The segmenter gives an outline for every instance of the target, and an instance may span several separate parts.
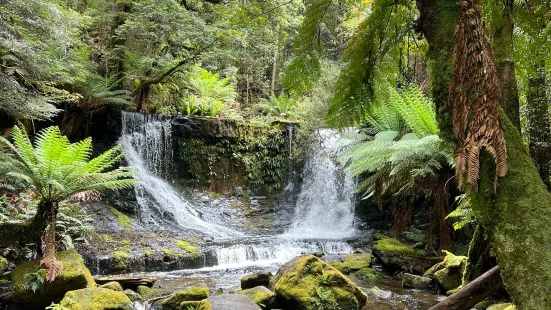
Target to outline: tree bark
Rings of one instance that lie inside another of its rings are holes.
[[[527,96],[528,124],[528,128],[530,144],[530,153],[538,169],[540,175],[548,190],[551,189],[550,177],[551,159],[551,133],[549,113],[547,87],[545,70],[543,66],[539,66],[536,70],[535,76],[529,78],[528,92]]]
[[[517,83],[514,63],[513,24],[512,16],[513,4],[513,0],[503,0],[503,15],[493,17],[490,21],[490,25],[492,29],[492,47],[499,78],[501,83],[502,107],[516,129],[520,131],[520,125],[519,100]]]
[[[502,286],[502,282],[500,276],[499,266],[496,266],[491,269],[464,287],[441,302],[429,309],[430,310],[468,310],[491,295],[499,290]]]

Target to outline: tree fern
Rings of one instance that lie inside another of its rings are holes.
[[[58,210],[59,202],[79,193],[89,191],[99,191],[111,189],[129,188],[135,184],[133,177],[135,173],[134,169],[126,167],[120,167],[108,172],[104,172],[112,168],[122,157],[118,146],[91,160],[92,142],[90,138],[71,144],[67,137],[63,136],[58,127],[49,127],[39,132],[32,145],[23,126],[19,125],[13,128],[13,144],[3,137],[0,137],[0,145],[4,147],[4,152],[0,152],[0,184],[12,184],[14,189],[29,189],[35,192],[41,200],[36,214],[32,220],[24,225],[6,226],[0,225],[0,238],[22,238],[18,234],[27,234],[31,236],[44,230],[48,227],[44,234],[45,246],[45,255],[42,264],[48,271],[47,280],[52,281],[61,272],[61,267],[55,258],[55,226]],[[19,231],[23,228],[28,228],[28,231]],[[27,236],[25,240],[33,237]]]

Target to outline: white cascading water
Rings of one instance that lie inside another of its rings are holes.
[[[140,182],[135,188],[137,201],[140,207],[142,222],[155,222],[156,214],[170,214],[178,226],[187,229],[197,230],[213,237],[224,238],[244,235],[232,229],[204,221],[191,203],[179,193],[166,181],[161,177],[166,177],[172,161],[171,130],[170,121],[152,117],[146,119],[143,115],[138,113],[122,112],[122,134],[120,140],[121,145],[126,153],[125,157],[129,164],[138,170],[137,178]]]
[[[333,239],[341,239],[353,236],[355,232],[354,223],[354,205],[355,181],[344,170],[344,163],[340,162],[338,158],[344,148],[352,141],[342,138],[338,131],[331,129],[318,129],[315,134],[315,142],[307,158],[303,178],[304,179],[295,209],[295,213],[292,225],[285,235],[298,238]]]

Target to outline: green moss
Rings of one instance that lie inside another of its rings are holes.
[[[131,222],[129,217],[116,209],[110,206],[108,206],[108,207],[112,214],[116,216],[118,219],[119,226],[125,231],[132,231],[132,227]]]
[[[300,310],[337,309],[359,309],[365,304],[367,297],[364,292],[360,289],[341,273],[337,270],[319,259],[311,255],[308,255],[296,258],[282,267],[278,273],[278,279],[274,290],[283,303],[283,308],[287,308]]]
[[[4,257],[0,256],[0,274],[1,276],[6,269],[8,264],[8,262]]]
[[[350,274],[350,267],[342,262],[331,260],[333,261],[329,261],[328,264],[333,267],[339,271],[344,274]]]
[[[234,293],[247,296],[253,300],[259,306],[264,309],[266,308],[271,309],[273,304],[275,303],[276,298],[276,294],[263,286],[258,286],[258,287],[237,291]]]
[[[123,289],[120,283],[116,282],[117,281],[113,281],[104,284],[99,287],[109,289],[116,291],[123,291]]]
[[[507,146],[508,171],[506,176],[499,179],[499,184],[495,193],[493,184],[495,167],[489,155],[484,154],[481,164],[480,181],[478,192],[468,192],[475,215],[484,227],[491,238],[493,248],[500,266],[500,273],[505,287],[519,309],[551,309],[551,296],[549,292],[549,283],[551,283],[551,269],[548,264],[551,260],[551,215],[551,197],[540,176],[520,135],[502,111],[501,118]]]
[[[202,287],[198,287],[188,290],[184,290],[176,293],[162,301],[161,304],[163,310],[180,310],[180,304],[185,301],[200,301],[204,299],[208,298],[209,292],[208,288]]]
[[[121,251],[116,251],[112,253],[112,256],[109,261],[109,268],[110,270],[119,271],[123,271],[127,269],[127,260],[129,256],[129,254],[125,252]]]
[[[342,267],[347,267],[351,271],[357,271],[361,269],[369,267],[371,264],[372,257],[371,253],[359,253],[355,254],[351,254],[346,257],[344,261],[344,266]]]
[[[513,305],[510,303],[504,303],[500,304],[496,304],[492,305],[491,306],[486,309],[488,310],[504,310],[508,308]]]
[[[373,236],[373,240],[377,241],[378,240],[387,239],[391,238],[389,237],[379,233],[375,233]]]
[[[381,252],[389,252],[408,255],[418,255],[422,253],[422,251],[417,250],[410,247],[402,243],[394,238],[389,238],[376,241],[373,246],[373,249],[377,250]]]
[[[356,278],[361,280],[367,283],[373,283],[381,279],[381,274],[373,269],[369,268],[364,268],[354,273],[354,275]]]
[[[169,256],[169,257],[173,256],[173,254],[171,250],[169,249],[162,249],[162,251],[165,256]]]
[[[462,284],[463,273],[464,273],[467,261],[467,257],[463,256],[456,256],[451,253],[447,251],[443,251],[446,255],[443,261],[435,265],[425,272],[424,276],[431,276],[435,278],[440,285],[445,291],[449,291],[455,289]]]
[[[145,250],[144,253],[145,257],[149,257],[155,253],[156,253],[156,250]]]
[[[133,291],[129,289],[125,289],[124,292],[128,297],[131,301],[139,301],[143,300],[143,297],[139,294],[138,293]]]
[[[199,306],[201,302],[199,301],[185,301],[180,304],[180,310],[194,310]]]
[[[92,289],[83,289],[67,292],[62,300],[61,299],[60,305],[70,310],[131,310],[133,309],[131,300],[123,292],[119,292],[103,288],[94,288]]]
[[[177,240],[176,243],[177,246],[181,249],[185,251],[189,254],[194,258],[199,258],[203,257],[203,253],[197,248],[185,241]]]

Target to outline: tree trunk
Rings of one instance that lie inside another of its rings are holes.
[[[527,96],[528,124],[528,129],[530,141],[530,153],[538,169],[540,176],[546,185],[548,190],[551,189],[550,179],[551,151],[551,132],[549,116],[546,77],[543,66],[536,69],[536,75],[529,78],[528,92]]]
[[[496,66],[501,84],[502,106],[506,114],[510,119],[514,126],[520,131],[520,124],[519,101],[518,91],[515,71],[514,60],[513,35],[513,22],[512,18],[513,0],[503,0],[503,14],[495,16],[490,21],[490,26],[492,29],[492,34],[493,38],[492,45],[493,52],[495,59]]]
[[[502,287],[502,282],[500,276],[499,266],[496,266],[479,277],[464,287],[441,302],[429,309],[430,310],[469,310],[478,303],[482,301],[496,292]]]
[[[542,181],[526,147],[523,142],[519,133],[505,114],[501,112],[501,121],[506,141],[509,171],[506,176],[499,180],[499,186],[494,194],[494,175],[495,169],[492,158],[486,154],[482,155],[479,192],[471,193],[473,208],[481,224],[487,229],[499,263],[504,286],[512,297],[519,310],[530,309],[551,309],[551,296],[548,291],[551,280],[551,224],[551,197]],[[459,2],[452,0],[417,0],[420,13],[420,28],[429,43],[430,66],[432,77],[432,93],[436,104],[437,116],[443,139],[455,141],[451,128],[452,107],[448,104],[448,88],[451,77],[452,55],[455,43],[454,30],[459,18]]]
[[[471,241],[469,245],[468,256],[468,262],[463,275],[462,285],[466,285],[481,275],[488,270],[495,266],[495,259],[492,258],[490,254],[490,246],[489,242],[485,237],[484,229],[481,225],[477,225]]]
[[[50,282],[54,280],[60,273],[62,269],[61,263],[57,261],[56,256],[56,223],[58,211],[58,202],[53,202],[51,207],[46,214],[46,221],[48,225],[43,235],[44,253],[43,257],[41,260],[41,266],[47,269],[46,280]]]
[[[479,191],[469,193],[473,209],[488,232],[501,269],[501,274],[505,287],[519,310],[530,309],[551,309],[551,296],[548,291],[551,280],[551,227],[551,196],[541,178],[519,133],[505,114],[501,112],[501,120],[507,146],[507,153],[509,170],[506,176],[499,179],[499,184],[494,194],[494,172],[493,159],[487,154],[483,154],[481,165]]]
[[[8,223],[0,224],[0,245],[4,246],[26,244],[37,242],[48,225],[46,217],[49,209],[52,207],[52,203],[48,202],[43,202],[38,205],[37,212],[33,218],[23,223]]]
[[[277,72],[277,63],[279,44],[279,38],[277,34],[278,32],[279,34],[279,25],[275,26],[276,32],[276,38],[275,47],[273,53],[273,61],[272,68],[271,81],[271,85],[270,89],[272,94],[276,93],[275,92],[275,88]]]

